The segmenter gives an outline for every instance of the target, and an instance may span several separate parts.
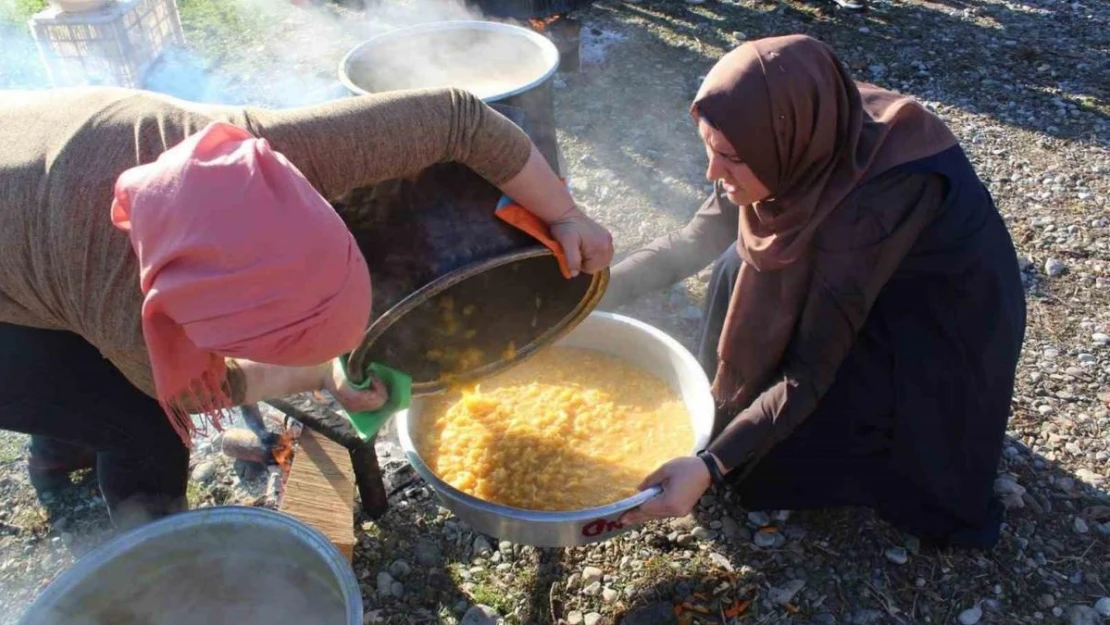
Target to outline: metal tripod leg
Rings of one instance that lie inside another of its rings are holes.
[[[388,499],[381,470],[375,448],[376,436],[367,441],[362,440],[346,418],[335,412],[324,408],[320,408],[321,416],[300,410],[285,400],[273,400],[266,403],[300,422],[306,427],[347,448],[350,455],[352,466],[364,513],[372,519],[377,519],[384,515],[388,509]]]

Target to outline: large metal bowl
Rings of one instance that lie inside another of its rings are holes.
[[[397,29],[369,39],[349,51],[340,62],[339,79],[354,94],[365,94],[416,88],[456,87],[468,90],[487,102],[499,102],[531,90],[545,82],[557,71],[560,57],[557,47],[544,36],[525,28],[504,23],[470,20],[454,20],[433,22]]]
[[[195,510],[161,519],[121,535],[86,555],[49,585],[24,615],[19,625],[111,625],[138,624],[181,625],[199,623],[246,625],[303,625],[310,623],[333,625],[362,625],[363,617],[362,601],[356,577],[341,553],[318,531],[288,516],[264,509],[231,506]]]
[[[662,490],[654,488],[606,506],[567,512],[531,511],[490,503],[455,489],[432,472],[415,447],[411,427],[429,403],[427,399],[417,398],[409,409],[395,415],[399,442],[411,465],[434,489],[443,505],[480,532],[511,542],[542,547],[567,547],[605,541],[632,528],[618,523],[622,513],[660,494]],[[593,349],[627,360],[657,376],[679,393],[691,415],[695,438],[694,452],[708,445],[713,426],[715,409],[707,376],[692,354],[674,339],[661,331],[642,322],[616,314],[595,311],[570,332],[552,345]]]

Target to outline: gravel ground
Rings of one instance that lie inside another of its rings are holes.
[[[1110,622],[1110,402],[1110,152],[1110,4],[1103,2],[883,1],[864,14],[840,13],[830,3],[674,1],[662,2],[600,2],[576,16],[584,20],[583,68],[559,77],[556,92],[560,136],[574,192],[615,234],[620,254],[684,223],[707,190],[702,150],[686,114],[687,104],[715,57],[744,39],[790,32],[807,32],[829,41],[859,77],[912,94],[937,111],[956,132],[999,203],[1023,257],[1030,321],[998,489],[1010,510],[1000,546],[990,554],[933,552],[860,510],[750,515],[726,493],[710,492],[690,518],[648,525],[605,544],[569,550],[538,550],[479,536],[439,506],[419,481],[399,489],[389,514],[377,524],[360,519],[355,564],[367,608],[366,622],[630,623],[1061,623],[1080,625]],[[281,14],[266,27],[206,15],[216,5],[183,0],[191,42],[239,89],[227,99],[288,103],[330,94],[337,55],[365,34],[411,18],[398,7],[379,15],[385,24],[336,27],[329,19]],[[0,623],[9,623],[55,573],[109,534],[103,505],[86,479],[46,506],[35,500],[27,483],[20,436],[3,434],[0,448]],[[690,345],[706,280],[706,271],[647,299],[623,311],[656,324]],[[238,481],[227,459],[200,452],[193,464],[214,463],[192,485],[193,505],[258,501],[249,481]],[[385,460],[393,486],[412,478],[401,461]],[[382,455],[396,452],[388,441],[382,441]],[[290,94],[293,79],[305,87]]]

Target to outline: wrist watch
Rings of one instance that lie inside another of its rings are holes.
[[[701,459],[708,469],[713,483],[718,486],[724,486],[725,482],[715,458],[711,453],[706,450],[698,452],[697,457]]]

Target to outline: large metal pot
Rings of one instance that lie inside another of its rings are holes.
[[[456,87],[470,91],[487,103],[498,103],[524,110],[535,132],[537,146],[557,172],[562,173],[556,140],[552,80],[559,66],[560,56],[557,47],[546,37],[529,29],[505,23],[468,20],[431,22],[398,29],[371,38],[349,51],[339,63],[339,79],[352,94],[367,94],[406,89]]]
[[[395,416],[400,444],[411,465],[434,489],[443,505],[480,532],[511,542],[542,547],[569,547],[607,540],[632,528],[619,523],[620,516],[626,511],[660,494],[662,490],[654,488],[604,507],[564,512],[529,511],[487,502],[460,491],[439,478],[422,459],[414,443],[412,425],[429,402],[423,398],[415,400],[409,409]],[[695,438],[694,452],[708,445],[713,426],[715,409],[707,376],[693,355],[674,339],[661,331],[640,321],[614,314],[596,311],[553,345],[594,349],[629,361],[657,376],[679,393],[691,415]]]
[[[22,618],[20,625],[121,625],[127,623],[157,623],[161,625],[183,625],[197,623],[233,623],[237,625],[303,625],[309,622],[330,625],[362,625],[363,617],[362,601],[356,577],[341,553],[318,531],[288,516],[264,509],[231,506],[195,510],[171,516],[122,534],[85,556],[48,586]]]

